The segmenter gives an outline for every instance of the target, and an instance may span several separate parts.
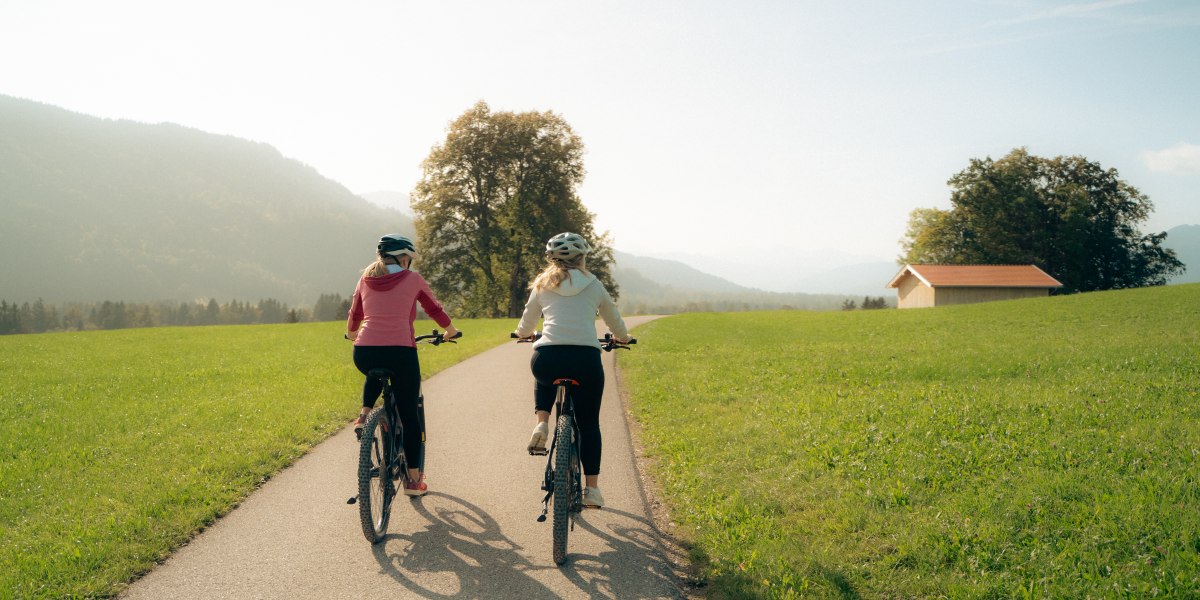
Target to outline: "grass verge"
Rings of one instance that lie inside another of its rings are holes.
[[[634,410],[673,515],[692,541],[696,563],[712,596],[738,598],[848,597],[1190,597],[1200,585],[1200,284],[921,310],[826,313],[790,312],[679,315],[640,327],[641,350],[620,357]]]
[[[341,339],[343,323],[140,329],[0,337],[0,494],[0,597],[109,597],[237,503],[270,476],[296,460],[317,443],[348,424],[359,407],[362,377],[352,365],[350,343]],[[464,334],[460,344],[420,348],[422,372],[425,378],[465,358],[506,342],[512,319],[455,321]],[[417,332],[433,329],[432,322],[417,322]]]

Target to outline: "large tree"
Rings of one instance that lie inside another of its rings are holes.
[[[1148,197],[1119,178],[1118,172],[1080,156],[1040,158],[1021,148],[1000,159],[972,159],[967,168],[950,178],[952,209],[920,208],[912,211],[900,261],[906,263],[973,264],[1035,264],[1061,281],[1064,293],[1161,285],[1185,268],[1172,251],[1161,246],[1167,233],[1142,234],[1137,227],[1154,209]]]
[[[445,141],[433,149],[423,164],[423,176],[412,194],[421,254],[421,271],[437,294],[456,314],[478,317],[519,317],[527,297],[529,283],[544,266],[544,243],[550,237],[565,230],[580,233],[597,249],[589,257],[588,266],[616,296],[617,288],[609,273],[613,255],[607,237],[595,235],[592,214],[584,208],[575,190],[584,177],[583,143],[565,120],[551,112],[492,112],[482,100],[450,124]]]

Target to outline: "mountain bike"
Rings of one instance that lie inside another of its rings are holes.
[[[418,392],[417,407],[419,431],[410,433],[420,435],[422,451],[419,463],[411,466],[404,450],[404,432],[393,391],[394,372],[387,369],[378,368],[370,370],[367,376],[378,379],[382,384],[383,405],[370,413],[359,435],[358,494],[347,503],[358,504],[362,531],[367,540],[373,544],[383,540],[387,529],[392,501],[399,490],[409,483],[409,467],[414,467],[423,473],[426,436],[424,424],[423,394]],[[452,340],[461,337],[461,331],[451,340],[435,330],[431,334],[415,337],[416,343],[427,343],[435,346],[445,343],[456,343]]]
[[[569,530],[573,530],[576,517],[583,509],[582,467],[580,460],[581,433],[575,418],[572,388],[580,386],[579,382],[569,378],[560,378],[553,381],[556,391],[554,414],[556,426],[549,448],[540,451],[530,450],[531,455],[548,455],[541,491],[547,492],[542,501],[543,509],[536,521],[545,523],[552,501],[553,511],[552,536],[552,554],[555,564],[561,565],[565,562]],[[635,338],[624,344],[618,342],[610,333],[598,340],[606,353],[615,349],[629,349],[628,345],[637,343]],[[516,338],[518,343],[531,343],[541,336],[537,333],[527,338],[521,338],[512,332],[511,337]]]

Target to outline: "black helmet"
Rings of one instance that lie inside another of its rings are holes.
[[[379,254],[383,255],[398,256],[408,256],[414,258],[418,256],[416,249],[412,241],[405,237],[399,234],[388,234],[381,237],[377,247]]]

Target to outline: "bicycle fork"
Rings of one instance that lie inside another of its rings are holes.
[[[547,521],[547,515],[549,507],[549,501],[553,494],[554,480],[553,460],[557,439],[557,435],[552,435],[550,446],[547,452],[547,465],[545,470],[543,483],[541,489],[546,492],[542,502],[543,506],[540,514],[537,518],[538,523]]]
[[[549,508],[549,502],[553,495],[555,472],[553,468],[554,452],[557,440],[555,435],[548,452],[547,467],[544,473],[544,479],[541,489],[546,492],[542,500],[543,508],[536,520],[540,523],[546,521]],[[571,499],[571,505],[567,512],[571,515],[570,530],[574,531],[575,517],[581,510],[582,483],[580,479],[580,473],[576,472],[573,477],[569,478],[568,484],[570,491],[568,495]],[[579,442],[577,434],[573,443],[576,456],[579,455]]]

